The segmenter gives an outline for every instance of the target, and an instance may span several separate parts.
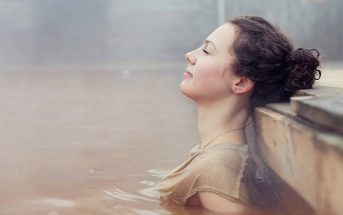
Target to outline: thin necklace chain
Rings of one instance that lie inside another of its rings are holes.
[[[237,128],[228,130],[221,133],[212,138],[210,141],[205,144],[204,144],[202,148],[204,148],[212,142],[219,137],[223,135],[237,130],[241,130],[247,128],[245,127],[240,127],[242,128]]]

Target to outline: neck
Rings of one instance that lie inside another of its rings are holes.
[[[244,105],[240,107],[240,105],[232,105],[232,102],[212,102],[209,104],[198,104],[198,129],[199,135],[201,142],[200,147],[202,148],[206,145],[214,145],[226,141],[231,141],[235,142],[239,144],[245,144],[245,140],[244,129],[246,122],[249,116],[247,109]]]

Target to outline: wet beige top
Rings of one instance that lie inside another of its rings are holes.
[[[198,192],[204,191],[214,193],[232,201],[247,205],[249,204],[246,187],[242,181],[243,173],[247,163],[248,154],[247,145],[242,145],[226,142],[208,148],[200,149],[198,145],[192,149],[187,160],[177,167],[169,172],[156,186],[162,204],[176,203],[184,205],[189,198]]]

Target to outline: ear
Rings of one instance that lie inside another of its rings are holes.
[[[251,80],[248,78],[244,76],[236,76],[233,81],[232,84],[232,92],[236,94],[241,94],[248,93],[252,91],[255,85],[255,83]]]

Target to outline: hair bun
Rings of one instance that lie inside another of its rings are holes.
[[[293,92],[300,89],[307,89],[312,88],[313,83],[321,77],[321,72],[318,68],[319,64],[319,58],[320,54],[317,49],[307,49],[299,48],[295,50],[288,56],[287,61],[290,66],[288,72],[289,72],[288,76],[288,80],[286,80],[284,88],[287,91],[292,93]]]

